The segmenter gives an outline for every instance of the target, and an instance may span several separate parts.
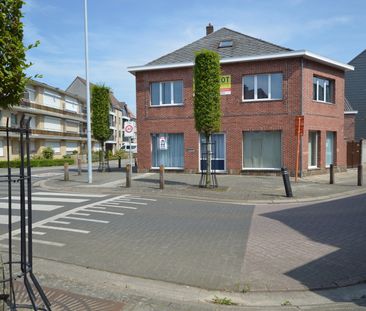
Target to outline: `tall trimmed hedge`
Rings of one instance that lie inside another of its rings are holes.
[[[38,45],[39,41],[34,44],[30,44],[26,48],[23,43],[23,24],[21,20],[23,16],[21,11],[24,1],[20,0],[1,0],[0,3],[0,107],[5,108],[19,104],[23,96],[26,84],[29,80],[24,71],[33,64],[26,61],[26,51]],[[36,75],[35,77],[40,77],[40,75]]]
[[[194,101],[194,109],[195,127],[198,132],[207,135],[220,131],[221,117],[220,90],[220,56],[215,52],[207,50],[202,50],[196,53],[194,71],[195,94]]]

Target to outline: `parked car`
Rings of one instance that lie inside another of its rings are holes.
[[[128,152],[130,152],[130,144],[126,143],[128,144],[124,144],[121,148],[121,150]],[[131,152],[133,153],[137,153],[137,145],[136,143],[132,143],[131,146]]]

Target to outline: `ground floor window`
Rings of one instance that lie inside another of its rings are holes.
[[[244,160],[243,167],[247,169],[277,169],[281,168],[281,131],[254,131],[252,132],[244,132],[243,137],[244,142],[243,147]]]
[[[329,164],[334,164],[334,157],[335,143],[335,139],[336,133],[334,132],[327,132],[326,135],[326,166],[328,167],[331,165]]]
[[[184,168],[184,136],[182,133],[174,134],[162,133],[157,134],[152,134],[152,167],[156,168],[163,164],[167,168],[175,168],[179,169]]]
[[[46,141],[44,145],[45,147],[49,147],[53,150],[55,154],[60,154],[61,152],[61,146],[60,142],[54,141],[56,142],[50,141]]]
[[[319,147],[318,149],[319,139],[319,132],[315,131],[309,131],[308,146],[308,167],[310,168],[314,168],[318,167],[318,153]]]
[[[4,156],[4,151],[3,142],[4,141],[0,140],[0,155],[1,157]]]
[[[212,135],[211,139],[212,143],[212,150],[211,169],[218,171],[226,171],[226,148],[225,135],[222,133],[216,133]],[[205,171],[207,167],[206,143],[205,134],[200,134],[200,166],[201,170]]]

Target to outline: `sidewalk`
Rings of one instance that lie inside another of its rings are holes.
[[[232,175],[217,175],[219,187],[214,189],[198,188],[200,174],[165,173],[165,190],[159,190],[159,173],[133,173],[132,188],[125,188],[125,174],[122,169],[113,168],[111,172],[103,172],[93,171],[93,184],[87,184],[87,171],[78,176],[75,170],[70,172],[70,181],[64,182],[62,174],[46,180],[41,181],[34,185],[47,189],[60,191],[94,193],[98,188],[98,193],[111,194],[121,194],[125,193],[187,197],[191,197],[212,200],[216,200],[254,204],[267,203],[291,203],[306,202],[331,199],[358,194],[366,193],[366,185],[357,187],[357,169],[352,169],[335,175],[335,184],[329,185],[329,175],[319,175],[299,178],[297,183],[291,178],[292,189],[294,198],[286,198],[282,176],[254,176]]]

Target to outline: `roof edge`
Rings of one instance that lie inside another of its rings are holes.
[[[235,63],[240,62],[261,61],[265,60],[278,59],[298,57],[303,57],[307,59],[313,60],[345,71],[354,70],[354,66],[333,60],[329,58],[321,56],[312,52],[305,50],[299,50],[297,51],[292,51],[281,53],[261,55],[251,56],[246,57],[228,58],[224,58],[220,60],[220,64]],[[183,62],[181,63],[177,63],[157,65],[152,65],[132,66],[127,68],[128,72],[134,74],[137,72],[154,70],[171,69],[178,68],[191,67],[195,66],[193,62]]]

